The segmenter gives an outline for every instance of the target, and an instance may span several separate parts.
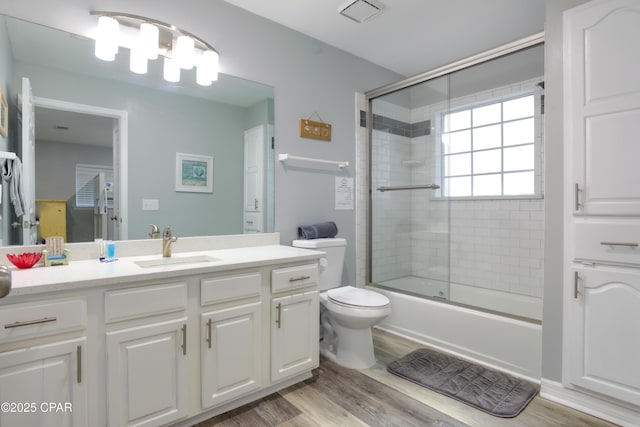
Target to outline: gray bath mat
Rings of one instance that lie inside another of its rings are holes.
[[[537,394],[537,388],[528,382],[500,372],[429,349],[418,349],[391,363],[387,367],[388,371],[403,378],[453,398],[495,416],[509,418],[517,416]]]

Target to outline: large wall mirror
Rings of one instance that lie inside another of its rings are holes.
[[[170,226],[176,236],[236,234],[273,231],[273,154],[274,92],[272,87],[223,74],[209,87],[196,86],[194,73],[184,72],[180,83],[167,83],[162,78],[162,61],[151,61],[146,76],[129,72],[129,54],[119,54],[114,62],[104,62],[94,57],[93,40],[2,15],[0,22],[0,87],[4,87],[9,106],[9,134],[2,150],[16,152],[24,161],[23,177],[34,177],[35,214],[40,223],[37,234],[38,243],[50,233],[63,234],[68,242],[93,241],[96,237],[139,239],[149,237],[151,223],[161,227]],[[35,159],[30,163],[22,152],[22,124],[27,123],[18,110],[24,110],[24,96],[20,96],[26,82],[31,86],[34,107]],[[9,196],[2,197],[2,244],[23,244],[23,220],[15,215]],[[206,191],[181,180],[181,166],[198,165],[200,161],[208,162],[206,179],[212,191]],[[96,199],[108,201],[101,209],[96,209]],[[49,231],[52,227],[64,227],[65,231]]]

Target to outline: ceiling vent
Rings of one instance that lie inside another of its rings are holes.
[[[383,11],[385,5],[375,0],[356,0],[350,2],[341,8],[340,14],[356,22],[361,23],[368,21]]]

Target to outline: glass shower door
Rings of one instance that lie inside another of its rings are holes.
[[[442,156],[441,119],[448,108],[448,76],[442,76],[371,100],[373,123],[371,130],[371,223],[371,284],[416,295],[449,299],[449,202],[441,194],[442,176]]]

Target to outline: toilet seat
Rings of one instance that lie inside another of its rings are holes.
[[[365,289],[353,287],[354,286],[345,286],[337,288],[331,289],[327,291],[327,295],[330,301],[338,305],[346,307],[355,307],[363,309],[376,309],[383,308],[389,305],[390,301],[387,297],[379,293]]]

